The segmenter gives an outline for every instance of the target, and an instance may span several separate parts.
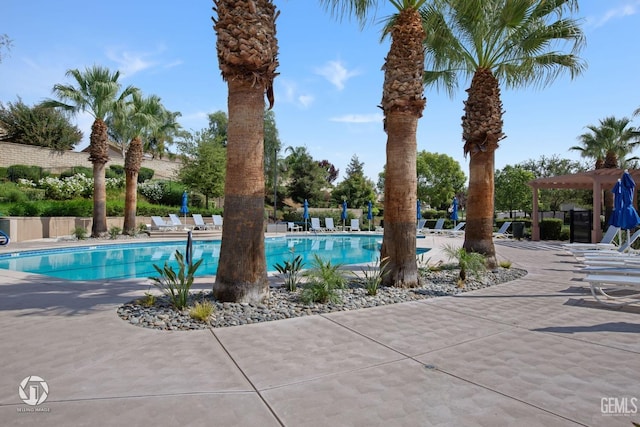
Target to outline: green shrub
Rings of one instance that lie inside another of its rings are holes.
[[[561,233],[563,224],[563,220],[554,218],[549,218],[540,220],[540,236],[541,240],[560,240]]]
[[[124,166],[120,165],[110,165],[106,172],[109,176],[116,177],[124,177],[125,175],[125,171]]]
[[[41,216],[66,216],[87,217],[91,217],[93,213],[93,204],[92,200],[86,199],[75,199],[67,201],[51,201],[44,205],[44,208]]]
[[[36,166],[20,165],[13,165],[8,167],[7,174],[8,179],[13,182],[18,182],[19,179],[25,179],[36,182],[45,176],[46,176],[41,167]]]
[[[457,248],[451,245],[444,245],[443,250],[446,255],[451,259],[455,259],[458,263],[460,270],[458,284],[459,287],[464,287],[468,272],[475,276],[479,275],[479,273],[486,270],[486,261],[485,256],[480,253],[474,252],[468,252],[462,247]]]
[[[81,166],[76,166],[68,170],[63,171],[60,175],[60,178],[65,178],[73,176],[79,174],[83,175],[86,177],[92,178],[93,176],[93,172],[92,168]]]
[[[204,260],[203,258],[198,260],[195,264],[191,263],[185,265],[184,256],[180,251],[176,249],[175,257],[179,267],[178,273],[165,261],[164,268],[161,268],[154,264],[153,266],[158,273],[160,277],[150,277],[154,285],[168,297],[171,303],[176,309],[181,310],[187,307],[189,292],[194,280],[195,272]]]
[[[292,292],[296,290],[301,278],[300,273],[304,265],[302,261],[302,257],[298,255],[294,257],[294,253],[292,249],[291,254],[291,261],[284,261],[284,264],[276,263],[274,267],[282,276],[284,280],[284,284],[287,289]]]
[[[570,240],[570,228],[565,226],[563,226],[560,235],[559,240],[563,241],[567,241]]]
[[[204,322],[207,322],[213,313],[214,311],[214,306],[212,302],[208,300],[203,299],[202,301],[197,301],[194,306],[190,309],[189,314],[191,318]]]
[[[362,270],[363,276],[362,281],[364,286],[367,291],[368,295],[375,296],[377,293],[379,287],[382,282],[383,278],[387,271],[387,264],[388,258],[386,257],[381,260],[377,258],[372,270],[367,269],[363,268]]]
[[[306,272],[305,276],[309,278],[302,291],[301,296],[302,301],[307,304],[315,302],[322,303],[326,303],[330,302],[337,303],[342,300],[336,290],[344,288],[347,282],[345,278],[340,271],[341,264],[331,264],[331,261],[325,261],[316,254],[314,254],[313,268]]]
[[[108,231],[111,240],[112,239],[117,239],[118,235],[120,235],[122,232],[122,228],[121,228],[117,226],[111,226]]]
[[[74,232],[75,237],[79,240],[81,240],[85,239],[87,234],[87,230],[83,227],[77,226],[79,227],[75,227]]]
[[[5,167],[0,167],[0,181],[4,181],[8,180],[8,169]]]
[[[149,168],[143,167],[141,167],[139,171],[138,178],[138,183],[142,183],[148,181],[152,179],[154,175],[154,170]]]

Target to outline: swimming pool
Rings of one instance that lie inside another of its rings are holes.
[[[88,246],[60,249],[0,254],[0,268],[10,270],[40,274],[73,281],[86,280],[144,278],[157,275],[153,265],[163,266],[165,261],[177,268],[175,257],[176,250],[185,253],[186,241],[175,242],[151,242]],[[337,235],[291,236],[265,239],[267,271],[276,272],[274,265],[290,259],[292,253],[302,256],[306,268],[311,268],[314,253],[334,263],[349,264],[365,263],[375,261],[379,256],[379,247],[382,239],[380,235],[374,236],[341,234]],[[194,241],[193,248],[194,260],[204,259],[196,275],[214,275],[217,270],[221,241]]]

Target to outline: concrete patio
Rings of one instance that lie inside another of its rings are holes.
[[[495,243],[499,256],[530,272],[522,279],[454,297],[441,297],[409,303],[213,330],[165,332],[140,328],[122,321],[116,314],[116,306],[148,291],[148,281],[68,282],[47,277],[4,271],[0,272],[0,426],[44,425],[51,426],[111,425],[268,426],[629,426],[640,419],[640,307],[611,310],[597,305],[577,272],[575,260],[556,245],[503,239]],[[22,381],[29,376],[40,376],[49,386],[47,399],[38,406],[25,405],[18,392]],[[418,244],[436,248],[446,244],[461,244],[463,239],[429,235]],[[209,288],[202,280],[197,286]]]

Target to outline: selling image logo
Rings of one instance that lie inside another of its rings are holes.
[[[42,404],[47,399],[49,390],[48,383],[38,376],[29,376],[24,378],[19,387],[19,396],[26,405],[35,406]]]
[[[639,410],[639,405],[640,403],[636,397],[603,397],[601,400],[601,412],[603,415],[628,416],[638,414]]]

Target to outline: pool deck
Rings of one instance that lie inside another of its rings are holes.
[[[519,280],[456,296],[213,330],[168,332],[145,329],[125,323],[115,314],[118,305],[146,292],[147,281],[72,282],[4,270],[0,279],[0,426],[44,425],[254,426],[628,426],[640,421],[640,308],[610,309],[597,305],[576,270],[576,261],[554,243],[496,240],[497,255],[530,272]],[[38,406],[27,406],[18,395],[20,383],[28,376],[39,376],[49,384],[48,399]],[[444,244],[462,245],[459,237],[429,236],[418,240],[419,246],[435,248],[427,254],[434,261],[443,255],[439,250]],[[53,241],[11,244],[11,250],[54,245]],[[195,287],[210,288],[211,279],[199,280]]]

